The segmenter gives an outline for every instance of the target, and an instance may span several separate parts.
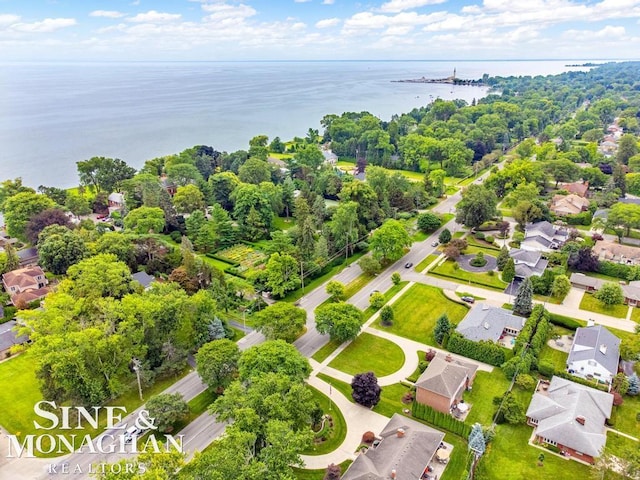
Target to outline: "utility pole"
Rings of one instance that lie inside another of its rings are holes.
[[[134,357],[132,360],[133,366],[133,368],[136,373],[137,380],[139,393],[139,397],[142,402],[143,398],[140,375],[141,365],[141,364],[140,360]]]

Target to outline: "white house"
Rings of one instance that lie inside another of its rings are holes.
[[[595,326],[583,327],[577,329],[572,347],[567,360],[567,372],[579,377],[592,380],[596,379],[609,384],[618,371],[620,339],[600,324]]]
[[[557,227],[547,221],[539,222],[527,225],[525,232],[525,237],[520,246],[524,250],[541,252],[554,250],[560,248],[568,238],[568,233],[565,229]]]
[[[521,249],[512,249],[509,253],[510,257],[514,260],[515,270],[515,277],[523,279],[532,276],[541,276],[548,265],[548,261],[542,258],[540,252]]]

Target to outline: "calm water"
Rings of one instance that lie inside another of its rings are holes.
[[[158,63],[62,64],[4,64],[0,70],[0,179],[22,176],[26,184],[71,187],[78,183],[74,162],[96,156],[119,157],[138,169],[148,159],[176,152],[197,144],[204,144],[228,151],[248,148],[248,140],[255,135],[279,136],[284,140],[304,135],[309,127],[320,128],[319,122],[325,114],[367,110],[384,120],[427,103],[434,98],[463,98],[469,102],[486,94],[486,90],[478,87],[453,87],[448,85],[391,83],[399,79],[448,77],[456,67],[458,77],[476,79],[487,73],[491,75],[530,75],[560,73],[567,70],[565,63],[581,63],[573,61],[486,62],[364,62]]]

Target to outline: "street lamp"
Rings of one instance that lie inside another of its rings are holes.
[[[133,357],[132,360],[133,369],[136,373],[137,380],[139,393],[140,400],[142,401],[143,399],[141,383],[140,375],[141,365],[141,361],[137,358]]]

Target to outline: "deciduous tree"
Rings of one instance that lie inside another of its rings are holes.
[[[256,328],[269,340],[283,340],[290,343],[294,341],[303,330],[306,322],[307,315],[305,310],[286,302],[278,302],[267,307],[256,315]]]
[[[327,283],[326,289],[326,293],[330,295],[330,299],[334,302],[338,302],[344,299],[345,291],[345,285],[337,280],[332,280]]]
[[[354,375],[351,385],[352,389],[352,397],[355,402],[366,407],[372,408],[379,403],[381,390],[374,372],[368,372]]]
[[[240,352],[236,343],[227,339],[219,339],[205,344],[201,347],[196,355],[197,372],[204,383],[213,391],[218,391],[227,387],[233,380],[237,374],[238,368],[238,361],[240,357]]]
[[[361,324],[362,312],[352,305],[343,302],[339,302],[318,307],[315,312],[316,326],[319,332],[325,334],[329,334],[332,340],[335,339],[341,342],[353,339],[357,336],[361,328]]]
[[[307,378],[311,372],[311,368],[308,360],[298,352],[294,346],[282,340],[271,340],[252,347],[243,352],[238,363],[239,367],[239,378],[243,381],[257,378],[269,373],[275,373],[286,376],[297,381],[301,381]]]
[[[168,433],[173,431],[175,424],[184,419],[189,415],[189,407],[180,393],[171,394],[163,393],[153,397],[146,402],[146,408],[149,413],[149,417],[154,419],[154,424],[160,433]]]
[[[165,215],[162,209],[157,207],[147,207],[143,206],[129,212],[124,220],[124,225],[126,229],[129,229],[139,234],[158,233],[162,231],[165,225]]]
[[[173,199],[174,206],[179,213],[191,213],[195,211],[204,209],[205,204],[204,195],[196,185],[191,184],[178,187]]]
[[[428,212],[418,215],[416,223],[418,228],[425,233],[429,233],[433,232],[439,228],[441,224],[441,219],[436,215],[432,213]]]
[[[624,299],[624,295],[622,289],[620,285],[612,282],[607,282],[602,285],[598,291],[594,293],[594,298],[600,301],[603,305],[608,306],[618,305],[623,303]]]
[[[299,266],[295,258],[287,254],[273,253],[266,265],[265,270],[267,278],[266,285],[274,296],[278,297],[282,297],[288,292],[296,289],[300,285]]]
[[[55,206],[55,204],[48,196],[37,194],[32,191],[22,191],[4,200],[3,208],[4,218],[6,225],[7,233],[11,236],[26,240],[26,227],[28,222],[38,214]]]

